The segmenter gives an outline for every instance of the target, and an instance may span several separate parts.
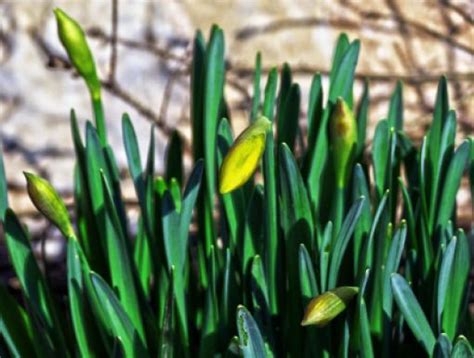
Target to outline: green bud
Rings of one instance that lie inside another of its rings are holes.
[[[49,182],[42,178],[31,173],[24,172],[27,182],[27,187],[28,193],[33,203],[37,209],[61,231],[66,238],[75,237],[74,229],[73,229],[67,209],[63,201],[56,191]]]
[[[344,100],[340,96],[336,102],[331,118],[330,125],[330,135],[333,154],[333,161],[338,187],[344,187],[347,181],[348,171],[353,155],[354,150],[357,142],[357,124],[351,110]]]
[[[78,72],[84,79],[91,92],[92,97],[96,99],[100,98],[100,83],[98,79],[94,60],[86,39],[85,35],[79,24],[60,9],[56,8],[54,11],[56,17],[59,37],[68,54],[70,60]]]
[[[307,306],[301,325],[305,326],[309,325],[324,326],[327,324],[345,309],[350,301],[359,291],[358,287],[343,286],[326,292],[312,299]]]

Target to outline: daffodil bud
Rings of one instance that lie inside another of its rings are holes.
[[[230,192],[245,184],[255,171],[265,149],[266,132],[271,128],[271,123],[266,117],[262,116],[242,132],[232,145],[224,159],[219,174],[219,190],[222,194]]]
[[[93,97],[98,99],[100,96],[100,86],[93,57],[87,42],[84,32],[78,23],[57,7],[54,11],[56,17],[59,37],[68,54],[70,60],[78,72],[84,79]]]
[[[24,172],[27,182],[27,187],[28,193],[33,203],[37,209],[61,231],[66,238],[75,237],[75,236],[68,212],[62,199],[48,181],[31,173]]]
[[[359,291],[358,287],[343,286],[326,292],[312,299],[307,306],[301,325],[305,326],[309,325],[324,326],[327,324],[345,309],[350,301]]]
[[[333,154],[333,161],[338,187],[344,187],[347,180],[348,168],[350,164],[357,141],[357,125],[352,111],[343,99],[339,97],[336,102],[331,118],[330,125],[330,135]]]

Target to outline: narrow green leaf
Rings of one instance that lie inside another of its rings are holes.
[[[353,233],[356,225],[362,212],[362,209],[365,198],[361,197],[356,200],[348,212],[345,218],[340,231],[338,234],[332,250],[329,271],[328,288],[331,289],[336,287],[338,275],[340,270],[343,257]]]
[[[237,325],[240,341],[240,345],[244,358],[264,358],[267,356],[263,339],[259,329],[256,323],[251,315],[245,307],[240,304],[237,309]]]
[[[66,355],[67,351],[63,334],[63,329],[58,318],[56,310],[56,306],[53,301],[49,290],[39,268],[32,251],[28,236],[15,214],[11,209],[7,209],[6,212],[4,226],[7,246],[11,261],[21,285],[23,291],[28,302],[32,308],[36,318],[40,321],[40,325],[44,327],[44,333],[47,338],[45,341],[52,345],[49,347],[55,354]]]
[[[342,97],[348,104],[351,109],[352,107],[352,91],[354,78],[355,68],[357,64],[360,47],[360,41],[355,39],[344,52],[334,77],[331,72],[331,81],[328,100],[334,104],[338,97]]]
[[[464,298],[466,294],[468,284],[468,280],[471,262],[469,242],[466,236],[462,230],[457,231],[457,239],[451,239],[457,241],[451,270],[448,282],[444,306],[442,317],[442,330],[448,335],[451,340],[455,338],[461,318],[462,307],[464,302]]]
[[[264,252],[259,253],[265,255],[265,269],[267,276],[267,281],[269,286],[270,302],[272,314],[276,314],[278,309],[277,294],[277,281],[278,235],[277,189],[276,178],[276,168],[273,128],[268,129],[266,137],[265,150],[263,158],[263,175],[265,184],[264,189],[264,198],[265,210],[263,211],[264,217]],[[264,116],[273,122],[274,116],[274,107],[278,76],[276,68],[273,68],[269,73],[265,91],[263,111]]]
[[[470,143],[467,139],[457,149],[450,163],[446,173],[446,178],[443,187],[443,189],[439,204],[439,209],[436,227],[444,227],[451,218],[453,214],[454,207],[456,202],[456,194],[459,188],[463,172],[466,166],[467,161],[470,155]]]
[[[390,101],[389,112],[387,118],[390,127],[394,127],[398,131],[403,129],[403,120],[404,122],[403,113],[403,85],[401,81],[397,81],[397,84],[391,96]]]
[[[448,358],[452,357],[451,354],[452,346],[451,342],[449,338],[445,333],[441,333],[438,337],[436,344],[435,344],[433,357],[436,358]]]
[[[463,336],[462,335],[457,338],[452,351],[451,358],[468,358],[472,357],[474,353],[472,349],[471,345],[467,339]]]
[[[96,295],[100,305],[98,308],[103,316],[103,321],[107,326],[108,330],[116,337],[122,341],[126,356],[133,357],[137,349],[143,357],[148,356],[144,345],[130,318],[125,311],[114,292],[104,280],[98,275],[92,272],[91,271],[90,276],[95,296]]]
[[[366,137],[366,129],[368,120],[369,104],[369,84],[368,80],[364,80],[364,87],[361,99],[360,99],[356,117],[357,121],[357,127],[358,133],[357,138],[356,161],[362,161],[365,147]]]
[[[393,292],[393,294],[398,306],[413,334],[429,355],[432,355],[436,340],[424,313],[423,312],[421,307],[408,284],[401,275],[394,273],[391,277],[391,281]]]
[[[165,177],[168,182],[172,178],[176,179],[180,185],[183,185],[183,140],[178,130],[174,130],[171,136],[168,146],[166,150],[166,173]]]
[[[32,327],[30,319],[25,311],[8,292],[6,288],[2,285],[0,285],[0,334],[4,340],[12,356],[19,357],[36,357],[35,350]]]
[[[101,351],[96,343],[96,341],[99,337],[93,323],[94,321],[85,297],[85,286],[83,280],[83,270],[81,260],[83,260],[83,254],[78,242],[72,239],[68,241],[67,257],[68,290],[69,298],[69,303],[73,327],[80,354],[85,357],[93,356]],[[84,317],[91,317],[85,320]]]
[[[447,246],[444,252],[438,276],[437,289],[437,319],[438,327],[441,328],[442,326],[442,322],[443,312],[446,300],[446,298],[451,292],[448,293],[448,288],[451,277],[452,267],[458,239],[459,238],[453,237]]]
[[[384,269],[383,276],[383,309],[385,317],[390,321],[392,317],[392,290],[390,280],[392,274],[397,272],[405,245],[405,242],[407,233],[406,222],[402,221],[398,230],[396,231],[390,246],[387,258]]]
[[[375,186],[378,199],[381,199],[386,189],[386,180],[389,157],[389,144],[390,132],[389,123],[385,120],[378,122],[376,127],[374,137],[373,139],[372,154],[374,177]]]
[[[300,290],[302,301],[303,306],[306,306],[311,298],[316,296],[320,293],[317,285],[316,276],[314,270],[312,261],[310,256],[304,244],[301,244],[299,248],[299,268],[300,286]]]
[[[292,84],[286,97],[284,100],[285,101],[282,111],[279,110],[278,133],[278,144],[285,143],[289,146],[290,149],[294,150],[295,141],[299,127],[299,114],[301,93],[300,92],[300,88],[297,83]]]
[[[359,305],[359,314],[360,336],[360,346],[361,356],[369,358],[374,357],[372,342],[371,337],[370,326],[365,300],[362,298]]]
[[[257,119],[260,105],[260,86],[262,66],[261,54],[259,51],[256,56],[255,63],[255,71],[253,85],[253,90],[252,105],[250,117],[250,121],[253,122]]]

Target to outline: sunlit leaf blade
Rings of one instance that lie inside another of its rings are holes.
[[[148,356],[144,345],[130,318],[127,314],[113,291],[105,281],[98,275],[92,272],[91,271],[90,276],[95,296],[96,294],[100,306],[96,308],[99,309],[103,317],[102,322],[107,325],[108,330],[113,333],[114,336],[120,339],[123,343],[123,347],[127,356],[134,356],[136,349],[145,357]]]
[[[340,231],[337,236],[331,256],[330,262],[328,282],[328,288],[331,289],[336,287],[338,276],[343,258],[346,250],[362,211],[363,204],[366,199],[361,197],[356,200],[348,212],[345,218]]]
[[[251,123],[257,119],[260,106],[260,84],[262,68],[262,63],[261,54],[259,51],[256,56],[255,63],[255,71],[253,83],[253,89],[252,104],[250,116]]]
[[[403,113],[403,85],[401,81],[398,81],[390,99],[389,112],[387,118],[390,127],[394,127],[397,131],[403,129],[404,116]]]
[[[413,334],[428,354],[432,354],[436,340],[432,330],[420,305],[407,282],[401,275],[394,273],[391,277],[391,282],[394,298],[397,303],[397,305],[411,330]]]
[[[467,139],[457,149],[447,169],[445,180],[442,193],[439,204],[439,209],[437,221],[437,227],[444,227],[449,219],[452,217],[454,208],[456,201],[456,192],[458,191],[462,175],[466,166],[467,160],[470,155],[470,143]]]
[[[368,119],[369,105],[369,84],[368,80],[364,80],[364,89],[359,104],[356,117],[358,134],[357,138],[356,161],[361,161],[365,147],[366,139],[366,131]]]

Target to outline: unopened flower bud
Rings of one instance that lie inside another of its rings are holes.
[[[28,193],[33,203],[38,210],[60,230],[65,237],[70,238],[75,236],[68,212],[63,201],[56,191],[49,182],[42,178],[31,173],[24,172],[27,182],[27,187]]]
[[[219,174],[219,190],[221,194],[230,192],[238,188],[246,183],[255,171],[261,158],[265,148],[266,133],[271,127],[271,122],[265,117],[262,116],[242,132],[232,145],[224,159]]]
[[[343,99],[339,97],[336,102],[331,118],[330,125],[330,135],[333,154],[333,161],[338,187],[344,187],[347,181],[348,170],[352,159],[354,150],[357,142],[357,125],[352,111]]]
[[[350,301],[359,291],[358,287],[343,286],[326,292],[312,299],[307,306],[301,325],[304,326],[310,325],[323,326],[327,324],[345,309]]]
[[[56,17],[59,37],[68,54],[70,60],[78,72],[84,79],[91,93],[94,98],[100,97],[100,84],[97,75],[94,60],[86,39],[84,32],[78,23],[57,7],[54,11]]]

